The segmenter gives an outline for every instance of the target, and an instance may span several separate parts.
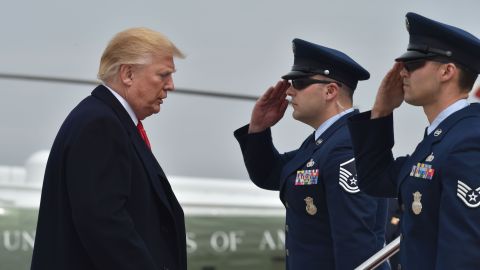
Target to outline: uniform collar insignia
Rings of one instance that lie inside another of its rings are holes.
[[[307,168],[309,168],[315,165],[315,163],[313,159],[314,158],[310,159],[308,163],[306,165]]]
[[[433,152],[426,158],[426,160],[424,161],[429,162],[433,161],[434,157]]]

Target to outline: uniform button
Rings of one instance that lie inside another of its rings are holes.
[[[286,251],[286,256],[289,256],[289,252],[287,248]]]
[[[285,204],[287,209],[289,206],[288,202],[285,202],[287,203]]]
[[[285,227],[285,231],[288,232],[288,223]]]

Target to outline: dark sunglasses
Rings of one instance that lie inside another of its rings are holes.
[[[342,87],[342,84],[338,82],[334,81],[326,80],[320,80],[308,78],[301,78],[297,79],[291,80],[292,87],[298,90],[302,90],[313,84],[318,84],[316,83],[324,84],[335,83],[340,87]]]
[[[448,59],[444,59],[440,57],[432,57],[434,58],[430,58],[418,59],[416,60],[403,62],[404,67],[407,72],[411,73],[418,69],[423,68],[421,67],[425,66],[426,62],[429,61],[441,63],[443,64],[451,62],[452,61]]]
[[[422,68],[426,64],[427,60],[425,59],[418,59],[420,60],[416,60],[403,62],[403,65],[406,71],[410,73],[411,73],[418,69]]]

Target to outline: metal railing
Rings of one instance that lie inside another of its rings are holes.
[[[363,263],[356,268],[354,269],[357,270],[370,270],[374,269],[390,258],[392,256],[398,252],[400,248],[400,245],[401,235],[387,245],[372,256]]]

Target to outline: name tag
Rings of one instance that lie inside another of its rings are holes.
[[[319,169],[315,169],[311,170],[298,170],[296,176],[295,183],[296,187],[298,185],[311,185],[316,184],[318,183]]]
[[[434,175],[434,171],[435,171],[432,167],[432,165],[428,164],[421,163],[417,163],[417,165],[413,165],[412,170],[411,168],[410,176],[416,177],[418,178],[430,180],[432,179]]]

